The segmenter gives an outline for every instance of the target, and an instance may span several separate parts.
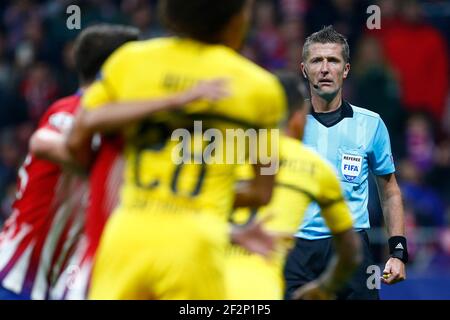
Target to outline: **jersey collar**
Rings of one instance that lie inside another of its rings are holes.
[[[324,123],[317,112],[316,113],[313,106],[310,110],[310,114],[320,123],[326,127],[331,127],[337,124],[345,118],[352,118],[353,116],[353,110],[351,106],[347,101],[343,100],[342,101],[341,106],[336,110],[332,112],[341,112],[340,117],[331,123]]]

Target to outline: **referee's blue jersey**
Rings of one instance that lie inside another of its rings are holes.
[[[343,100],[341,116],[336,123],[327,126],[323,124],[314,112],[308,116],[304,136],[304,144],[315,150],[335,167],[343,189],[345,197],[353,216],[355,230],[370,229],[369,217],[367,207],[368,201],[368,180],[369,170],[376,175],[383,175],[395,172],[388,131],[384,123],[378,114],[365,109],[354,106]],[[300,238],[313,240],[326,238],[332,236],[320,214],[320,208],[316,203],[312,203],[306,211],[304,220],[295,236]]]

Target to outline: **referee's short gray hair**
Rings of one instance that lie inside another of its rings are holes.
[[[343,49],[342,51],[342,55],[344,59],[345,63],[347,63],[350,61],[350,57],[349,46],[347,41],[345,37],[334,29],[332,25],[324,27],[320,30],[310,35],[306,40],[303,47],[302,57],[303,61],[306,61],[309,51],[309,46],[314,43],[319,43],[323,44],[328,43],[337,43],[341,44]]]

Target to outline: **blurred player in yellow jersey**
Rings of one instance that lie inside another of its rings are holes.
[[[336,290],[340,288],[350,276],[360,260],[359,239],[353,230],[351,214],[344,200],[340,185],[332,167],[315,152],[305,146],[298,140],[302,138],[307,114],[309,110],[309,102],[305,101],[300,89],[300,79],[293,75],[282,75],[281,80],[288,94],[289,106],[289,115],[284,134],[280,135],[279,151],[280,155],[280,168],[276,176],[272,199],[267,206],[250,209],[236,209],[229,218],[234,224],[243,225],[254,219],[259,219],[271,216],[269,221],[266,225],[269,230],[282,234],[293,235],[297,229],[309,204],[314,201],[320,205],[324,218],[334,237],[337,252],[336,259],[320,279],[299,290],[294,298],[315,299],[332,298]],[[234,245],[229,245],[226,260],[226,280],[229,299],[282,299],[284,290],[282,270],[289,243],[280,242],[276,254],[269,260]],[[240,181],[237,192],[245,192],[248,187],[247,180],[252,178],[252,170],[246,165],[242,165],[239,171]]]
[[[188,145],[197,144],[199,138],[196,134],[194,121],[200,121],[204,129],[215,129],[222,133],[229,129],[263,128],[276,128],[284,115],[285,107],[284,93],[276,77],[239,55],[235,50],[240,47],[250,16],[252,0],[162,0],[159,7],[164,21],[176,33],[177,37],[134,42],[119,48],[104,64],[100,77],[86,92],[82,102],[85,114],[105,105],[124,102],[160,98],[189,88],[201,81],[216,78],[227,78],[230,95],[221,100],[193,103],[177,111],[159,113],[144,121],[128,126],[122,130],[125,142],[125,178],[118,207],[106,226],[97,254],[91,284],[90,299],[226,299],[223,269],[225,245],[230,241],[230,229],[226,220],[235,200],[234,190],[236,163],[205,162],[202,142],[200,138],[201,151],[185,154],[181,162],[177,162],[179,140],[173,138],[173,133],[180,128],[189,129],[193,136]],[[249,197],[262,205],[267,204],[271,197],[274,179],[274,175],[263,175],[261,169],[273,165],[258,158],[259,162],[255,163],[255,184],[262,186],[254,189]],[[218,153],[224,150],[226,143],[217,142]],[[251,145],[244,153],[252,154]]]

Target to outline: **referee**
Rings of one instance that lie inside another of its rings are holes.
[[[368,176],[370,171],[375,175],[389,237],[390,257],[385,266],[382,281],[387,284],[393,284],[405,279],[405,265],[408,259],[407,246],[404,231],[404,217],[401,194],[394,174],[395,170],[387,128],[379,115],[366,109],[354,106],[342,98],[343,81],[347,78],[350,68],[349,46],[345,38],[332,27],[328,26],[308,37],[304,45],[302,58],[301,69],[310,86],[312,109],[305,129],[304,144],[311,147],[334,165],[340,179],[343,190],[354,220],[354,227],[363,240],[364,260],[347,286],[337,295],[337,299],[379,299],[378,290],[367,285],[369,275],[366,271],[368,267],[374,264],[370,251],[366,230],[370,228],[367,206],[368,200]],[[286,283],[285,299],[290,299],[297,289],[320,275],[333,255],[333,245],[330,231],[325,224],[317,204],[313,204],[308,207],[305,218],[296,235],[296,244],[288,256],[284,272]]]

